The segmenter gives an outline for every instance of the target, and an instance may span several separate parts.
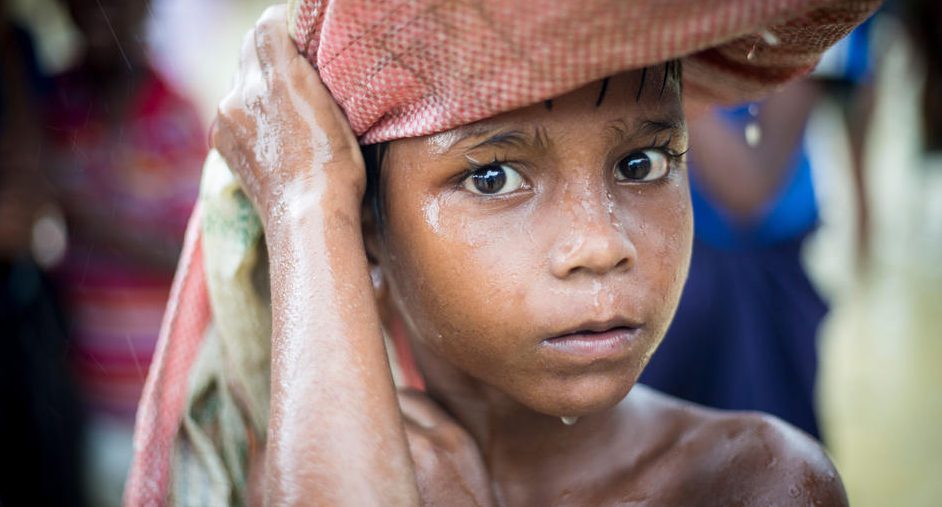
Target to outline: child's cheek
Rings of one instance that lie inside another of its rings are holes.
[[[657,234],[651,236],[654,241],[651,246],[652,254],[650,259],[653,263],[650,273],[664,298],[663,305],[665,328],[672,317],[680,298],[688,272],[692,248],[693,232],[693,220],[688,187],[684,184],[675,188],[671,200],[667,202],[657,220]]]
[[[517,221],[501,221],[491,217],[474,216],[450,206],[447,198],[423,200],[416,220],[397,228],[396,249],[399,253],[394,264],[404,310],[412,314],[424,339],[437,340],[450,337],[504,334],[506,323],[525,319],[519,313],[519,294],[516,289],[533,269],[527,270],[525,255],[530,246],[514,240],[521,232]]]

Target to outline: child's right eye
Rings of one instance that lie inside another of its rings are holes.
[[[524,181],[521,175],[515,170],[507,164],[496,163],[492,163],[477,169],[470,173],[464,180],[462,184],[465,189],[473,193],[480,195],[500,195],[509,193],[517,190],[523,186]]]

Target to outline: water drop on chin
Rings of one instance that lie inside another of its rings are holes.
[[[570,426],[574,425],[578,420],[580,418],[577,416],[563,416],[562,415],[561,420],[565,425]]]

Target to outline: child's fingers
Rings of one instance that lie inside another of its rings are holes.
[[[243,47],[241,68],[242,80],[240,88],[243,102],[248,111],[253,111],[259,109],[259,105],[269,88],[267,77],[263,71],[257,50],[257,45],[255,41],[257,37],[257,30],[253,29],[250,33],[250,39]]]
[[[252,62],[257,59],[255,47],[255,30],[254,27],[244,34],[240,47],[238,68],[235,75],[235,79],[231,89],[235,90],[241,88],[246,80],[246,76]]]
[[[343,146],[357,146],[356,139],[349,127],[345,116],[321,80],[317,71],[304,59],[291,39],[288,30],[286,17],[287,11],[283,4],[266,9],[254,28],[255,53],[259,68],[271,95],[278,95],[286,91],[288,100],[279,103],[288,104],[304,116],[305,121],[315,120],[318,124],[318,130],[326,134],[331,147],[338,149]],[[248,69],[244,78],[251,81],[256,78]],[[243,86],[248,90],[251,84],[247,83]],[[306,111],[307,106],[312,108]]]
[[[418,424],[413,421],[406,418],[404,421],[404,427],[411,456],[416,469],[417,478],[432,476],[439,470],[438,463],[438,450],[436,445],[430,437],[429,432]]]
[[[238,108],[224,113],[221,108],[213,127],[212,136],[212,144],[226,162],[229,168],[238,176],[251,200],[256,204],[261,195],[262,191],[254,162],[255,155],[246,151],[246,146],[256,135],[254,125],[245,119],[245,112]]]
[[[294,58],[300,58],[300,54],[291,39],[287,29],[286,9],[285,5],[277,5],[267,8],[255,26],[255,43],[261,67],[266,74],[273,75],[273,71]]]
[[[424,394],[411,390],[400,390],[398,394],[400,406],[403,416],[407,418],[419,426],[426,429],[431,429],[450,419],[439,408],[431,406],[434,404]]]
[[[437,404],[422,393],[410,390],[399,391],[400,405],[402,409],[404,426],[419,488],[425,505],[490,505],[489,479],[478,449],[468,433],[462,428]]]
[[[434,439],[438,444],[451,449],[456,449],[471,444],[471,439],[465,430],[454,421],[453,417],[448,414],[436,403],[423,393],[410,389],[399,391],[400,408],[405,418],[413,422],[424,430],[428,437]]]

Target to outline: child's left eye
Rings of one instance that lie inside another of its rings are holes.
[[[670,162],[665,154],[659,149],[647,149],[631,153],[617,162],[614,168],[614,174],[616,181],[625,182],[640,182],[656,180],[666,175],[669,169]]]
[[[479,168],[467,176],[463,182],[463,187],[470,192],[481,195],[499,195],[509,193],[519,189],[523,186],[524,181],[522,177],[516,170],[505,164],[493,163]]]

